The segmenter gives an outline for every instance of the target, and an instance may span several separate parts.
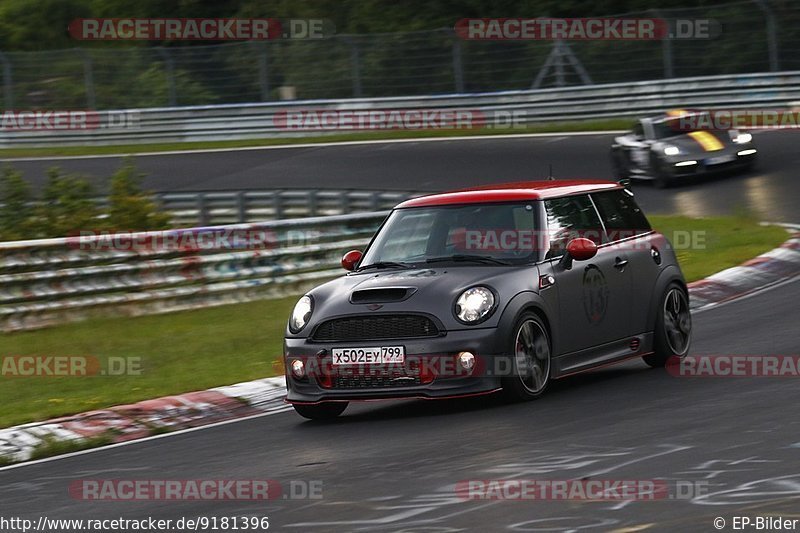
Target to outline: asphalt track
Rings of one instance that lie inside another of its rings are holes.
[[[410,401],[351,405],[343,418],[327,424],[305,422],[291,411],[0,471],[0,517],[47,518],[172,518],[206,516],[269,516],[272,531],[394,531],[417,532],[488,531],[714,531],[713,518],[723,517],[730,531],[734,515],[798,517],[800,494],[800,389],[793,378],[680,378],[633,361],[556,382],[546,396],[533,403],[508,405],[493,396],[445,402]],[[137,157],[139,166],[150,176],[146,186],[159,190],[211,190],[243,188],[297,187],[437,190],[483,183],[541,177],[551,162],[558,177],[607,177],[608,135],[358,145],[334,148],[319,147]],[[793,170],[800,157],[793,143],[800,138],[794,131],[758,134],[761,164],[752,175],[718,177],[664,191],[639,184],[636,195],[649,212],[676,212],[698,215],[748,209],[765,219],[797,223],[800,188]],[[800,354],[797,320],[800,278],[790,283],[696,314],[693,354]],[[91,479],[275,479],[287,487],[291,481],[322,481],[322,500],[190,502],[159,501],[91,502],[72,499],[67,489],[72,480]],[[667,480],[676,498],[638,502],[534,501],[468,501],[453,492],[459,480],[510,479]],[[96,176],[108,175],[119,162],[115,157],[56,161],[66,169]],[[55,162],[15,161],[14,165],[41,184],[44,169]]]
[[[793,378],[687,378],[648,368],[639,360],[558,381],[544,397],[532,403],[508,405],[493,396],[454,401],[409,401],[352,405],[342,418],[332,423],[310,423],[288,412],[0,471],[0,516],[66,518],[172,518],[206,516],[269,516],[272,531],[388,531],[399,532],[518,531],[714,531],[713,518],[724,517],[730,531],[733,515],[798,517],[800,494],[800,389]],[[800,299],[800,278],[787,284],[695,314],[693,354],[798,354],[797,303]],[[287,486],[290,480],[322,481],[322,500],[186,502],[163,501],[91,502],[72,499],[66,490],[71,481],[88,479],[275,479]],[[666,480],[672,485],[691,486],[694,496],[637,502],[535,501],[469,501],[455,496],[454,485],[463,479],[523,479]]]
[[[598,134],[585,136],[561,135],[402,142],[223,151],[202,153],[135,156],[138,167],[147,174],[146,187],[158,191],[205,191],[289,188],[436,191],[496,182],[546,178],[550,164],[557,178],[610,178],[611,170],[608,154],[613,135]],[[800,165],[800,130],[783,130],[757,133],[756,144],[760,151],[758,168],[749,174],[721,176],[689,182],[668,190],[658,190],[644,183],[635,187],[640,202],[648,213],[678,213],[695,216],[748,211],[765,220],[795,222],[799,220],[800,181],[797,170]],[[87,176],[102,192],[107,177],[120,165],[120,157],[111,157],[40,160],[8,160],[38,188],[44,183],[47,168],[54,166]]]

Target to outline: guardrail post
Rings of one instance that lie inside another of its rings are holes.
[[[237,191],[236,195],[237,222],[242,223],[247,221],[246,191]]]
[[[209,223],[209,216],[206,198],[204,193],[199,193],[197,196],[197,201],[198,221],[201,226],[208,225]]]
[[[318,192],[315,188],[314,190],[308,190],[308,200],[307,198],[309,216],[317,216],[318,212]]]
[[[156,47],[157,52],[164,60],[165,72],[167,78],[169,99],[168,105],[172,106],[177,105],[177,99],[174,68],[174,62],[172,58],[164,48],[160,47]]]
[[[353,38],[347,38],[346,41],[350,48],[351,75],[353,86],[353,97],[358,98],[362,97],[362,91],[360,67],[360,56],[358,44]]]
[[[349,200],[348,191],[341,191],[340,196],[340,206],[342,214],[348,214],[349,210]]]
[[[86,93],[87,107],[89,109],[96,109],[96,102],[93,78],[93,69],[92,58],[85,50],[78,48],[78,52],[81,56],[83,64],[85,89]]]
[[[11,63],[7,56],[4,53],[0,52],[0,62],[2,63],[3,73],[3,88],[4,100],[3,105],[5,109],[9,109],[13,108],[13,91],[12,68]]]
[[[377,211],[379,210],[380,202],[380,194],[382,193],[372,191],[370,195],[370,210],[373,211]]]
[[[753,0],[754,2],[765,15],[770,69],[773,72],[780,71],[778,42],[777,37],[777,24],[774,13],[766,0]]]
[[[458,93],[464,93],[465,91],[464,86],[461,41],[452,29],[450,33],[453,39],[452,51],[453,69],[455,91]]]
[[[273,204],[274,216],[275,220],[280,220],[283,216],[283,204],[282,191],[278,190],[273,193]]]

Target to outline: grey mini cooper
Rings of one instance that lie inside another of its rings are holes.
[[[513,400],[534,399],[543,393],[551,380],[640,356],[650,367],[664,366],[670,357],[687,355],[692,329],[686,284],[668,239],[653,230],[628,189],[617,183],[592,180],[548,181],[507,184],[419,197],[401,203],[388,216],[364,252],[354,250],[346,253],[341,263],[348,273],[311,290],[297,302],[288,322],[284,346],[288,400],[302,417],[317,419],[339,416],[351,401],[406,398],[439,399],[500,392]]]

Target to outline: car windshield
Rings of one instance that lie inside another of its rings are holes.
[[[388,267],[399,268],[432,264],[477,265],[491,266],[527,263],[536,260],[541,247],[536,244],[535,201],[523,203],[481,204],[408,208],[394,210],[367,250],[359,269]]]
[[[707,130],[709,125],[713,124],[710,114],[704,113],[695,113],[676,117],[672,117],[653,122],[654,134],[656,139],[663,139],[680,135],[699,130]]]

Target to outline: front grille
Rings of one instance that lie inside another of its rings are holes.
[[[439,330],[430,318],[419,315],[384,315],[382,316],[361,316],[333,319],[324,322],[317,327],[313,334],[314,340],[323,341],[369,340],[430,337],[439,335]]]
[[[419,368],[412,369],[406,368],[393,368],[391,369],[368,369],[364,371],[342,372],[334,377],[334,388],[339,389],[374,389],[396,387],[402,387],[417,386],[421,384]]]

